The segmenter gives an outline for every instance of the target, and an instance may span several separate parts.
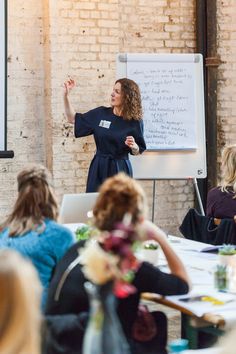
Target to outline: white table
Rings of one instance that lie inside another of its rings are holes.
[[[189,322],[191,326],[197,328],[212,325],[214,325],[219,333],[221,329],[227,329],[236,323],[236,294],[218,293],[214,287],[214,272],[216,265],[218,262],[218,255],[216,254],[199,252],[204,248],[211,245],[206,244],[173,236],[169,236],[169,241],[185,265],[193,285],[193,288],[188,295],[163,297],[157,294],[145,293],[143,294],[143,298],[150,301],[153,301],[178,310],[183,314],[183,316],[187,315],[190,320]],[[220,300],[224,301],[224,304],[218,305],[214,305],[210,302],[200,301],[185,302],[180,299],[197,295],[201,295],[212,296]],[[163,254],[160,254],[159,267],[164,271],[168,271],[167,263]],[[190,347],[195,347],[195,343]]]

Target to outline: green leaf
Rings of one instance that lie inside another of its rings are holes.
[[[85,225],[81,227],[76,230],[75,233],[77,241],[83,240],[87,240],[91,235],[92,229],[90,226],[86,225]]]

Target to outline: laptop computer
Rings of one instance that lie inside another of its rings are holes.
[[[60,219],[61,223],[65,224],[72,223],[87,223],[89,219],[92,215],[92,210],[96,200],[98,193],[81,193],[77,194],[64,194],[63,197],[60,210]]]

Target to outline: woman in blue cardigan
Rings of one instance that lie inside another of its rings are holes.
[[[31,260],[37,270],[44,289],[42,303],[44,305],[46,301],[47,291],[54,269],[58,262],[75,241],[73,235],[68,229],[57,223],[58,213],[58,207],[50,181],[50,176],[48,171],[44,166],[38,165],[33,165],[19,173],[17,178],[18,186],[18,196],[12,211],[3,224],[0,225],[0,248],[9,248],[17,251],[27,258]]]

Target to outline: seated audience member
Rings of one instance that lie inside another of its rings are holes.
[[[24,259],[17,252],[10,250],[0,250],[0,326],[1,330],[0,341],[0,353],[5,354],[40,354],[41,341],[40,337],[41,323],[41,313],[40,309],[41,295],[41,285],[36,271],[29,261]]]
[[[50,182],[50,177],[49,173],[45,167],[40,165],[34,165],[20,172],[17,178],[18,186],[18,196],[12,211],[4,223],[0,225],[0,248],[8,248],[16,250],[26,257],[30,259],[38,271],[40,279],[44,288],[43,295],[43,305],[46,300],[47,291],[55,266],[63,255],[74,244],[74,236],[68,229],[60,225],[56,222],[58,215],[58,206]]]
[[[221,173],[222,177],[220,186],[213,188],[208,192],[207,201],[207,216],[221,219],[228,218],[233,218],[236,214],[236,144],[230,146],[226,146],[223,150],[222,155],[221,169]]]
[[[158,268],[147,262],[140,262],[134,277],[133,284],[137,290],[136,292],[123,299],[118,298],[118,305],[117,310],[123,330],[127,338],[133,344],[132,353],[145,353],[136,347],[132,340],[132,329],[137,315],[140,298],[142,292],[150,292],[165,295],[183,294],[188,292],[189,286],[189,280],[183,264],[170,245],[163,231],[146,219],[146,200],[144,192],[139,184],[133,179],[120,172],[119,174],[107,179],[100,188],[98,197],[93,210],[95,226],[102,231],[110,231],[114,229],[116,224],[122,221],[127,213],[131,215],[133,227],[141,228],[146,233],[152,233],[152,237],[159,243],[166,257],[170,269],[170,273],[164,273]],[[48,298],[46,308],[46,315],[82,314],[89,311],[89,302],[87,294],[83,286],[86,280],[82,268],[81,264],[75,261],[78,257],[78,253],[84,245],[85,241],[80,241],[72,246],[59,263],[57,267],[49,288]],[[163,319],[163,327],[158,334],[161,338],[161,330],[165,331],[165,324]],[[150,352],[146,345],[146,353]],[[155,353],[163,352],[156,349]]]

